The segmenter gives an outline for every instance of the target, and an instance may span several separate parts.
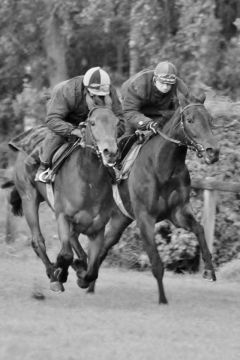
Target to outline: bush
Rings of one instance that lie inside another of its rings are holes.
[[[175,229],[167,223],[163,222],[156,225],[155,232],[155,239],[160,256],[166,268],[175,272],[180,273],[187,271],[193,272],[198,270],[199,262],[199,251],[198,244],[194,235],[187,232],[181,229]],[[119,244],[114,247],[109,253],[107,260],[108,264],[121,266],[129,268],[141,270],[149,268],[150,266],[149,260],[144,250],[144,246],[140,234],[135,222],[127,228],[123,234]]]

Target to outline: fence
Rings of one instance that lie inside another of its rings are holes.
[[[233,183],[235,182],[227,183],[221,182],[212,178],[206,178],[204,179],[192,179],[191,183],[193,189],[199,189],[203,190],[204,205],[203,214],[203,223],[206,240],[209,246],[210,252],[212,252],[214,236],[216,209],[217,200],[218,192],[229,192],[240,193],[240,183]]]

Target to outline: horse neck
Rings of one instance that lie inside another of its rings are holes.
[[[176,167],[176,163],[181,167],[185,162],[187,151],[187,147],[183,146],[179,146],[179,145],[175,143],[165,139],[159,135],[155,137],[154,136],[153,141],[155,142],[152,148],[153,153],[156,155],[156,162],[159,164],[165,164],[170,172],[172,167]],[[174,113],[170,120],[164,125],[162,132],[167,135],[171,139],[181,141],[183,141],[183,136],[180,125],[180,109],[177,109]]]
[[[183,136],[181,131],[180,122],[181,118],[180,109],[179,107],[174,113],[170,119],[165,125],[163,128],[163,133],[167,135],[171,138],[177,140],[182,141]]]

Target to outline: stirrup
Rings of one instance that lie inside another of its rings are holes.
[[[48,169],[38,174],[38,172],[35,177],[35,181],[39,181],[44,183],[51,182],[50,175],[49,177],[50,173],[50,168],[48,168]]]

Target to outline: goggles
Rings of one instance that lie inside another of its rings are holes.
[[[103,92],[108,94],[110,90],[110,85],[106,84],[101,85],[97,84],[96,84],[92,83],[94,84],[89,85],[88,88],[91,92],[91,90],[96,91]]]
[[[162,83],[171,84],[175,84],[176,82],[176,75],[172,74],[168,75],[170,74],[163,74],[159,75],[155,75],[154,77],[154,81],[157,82],[157,81]]]

